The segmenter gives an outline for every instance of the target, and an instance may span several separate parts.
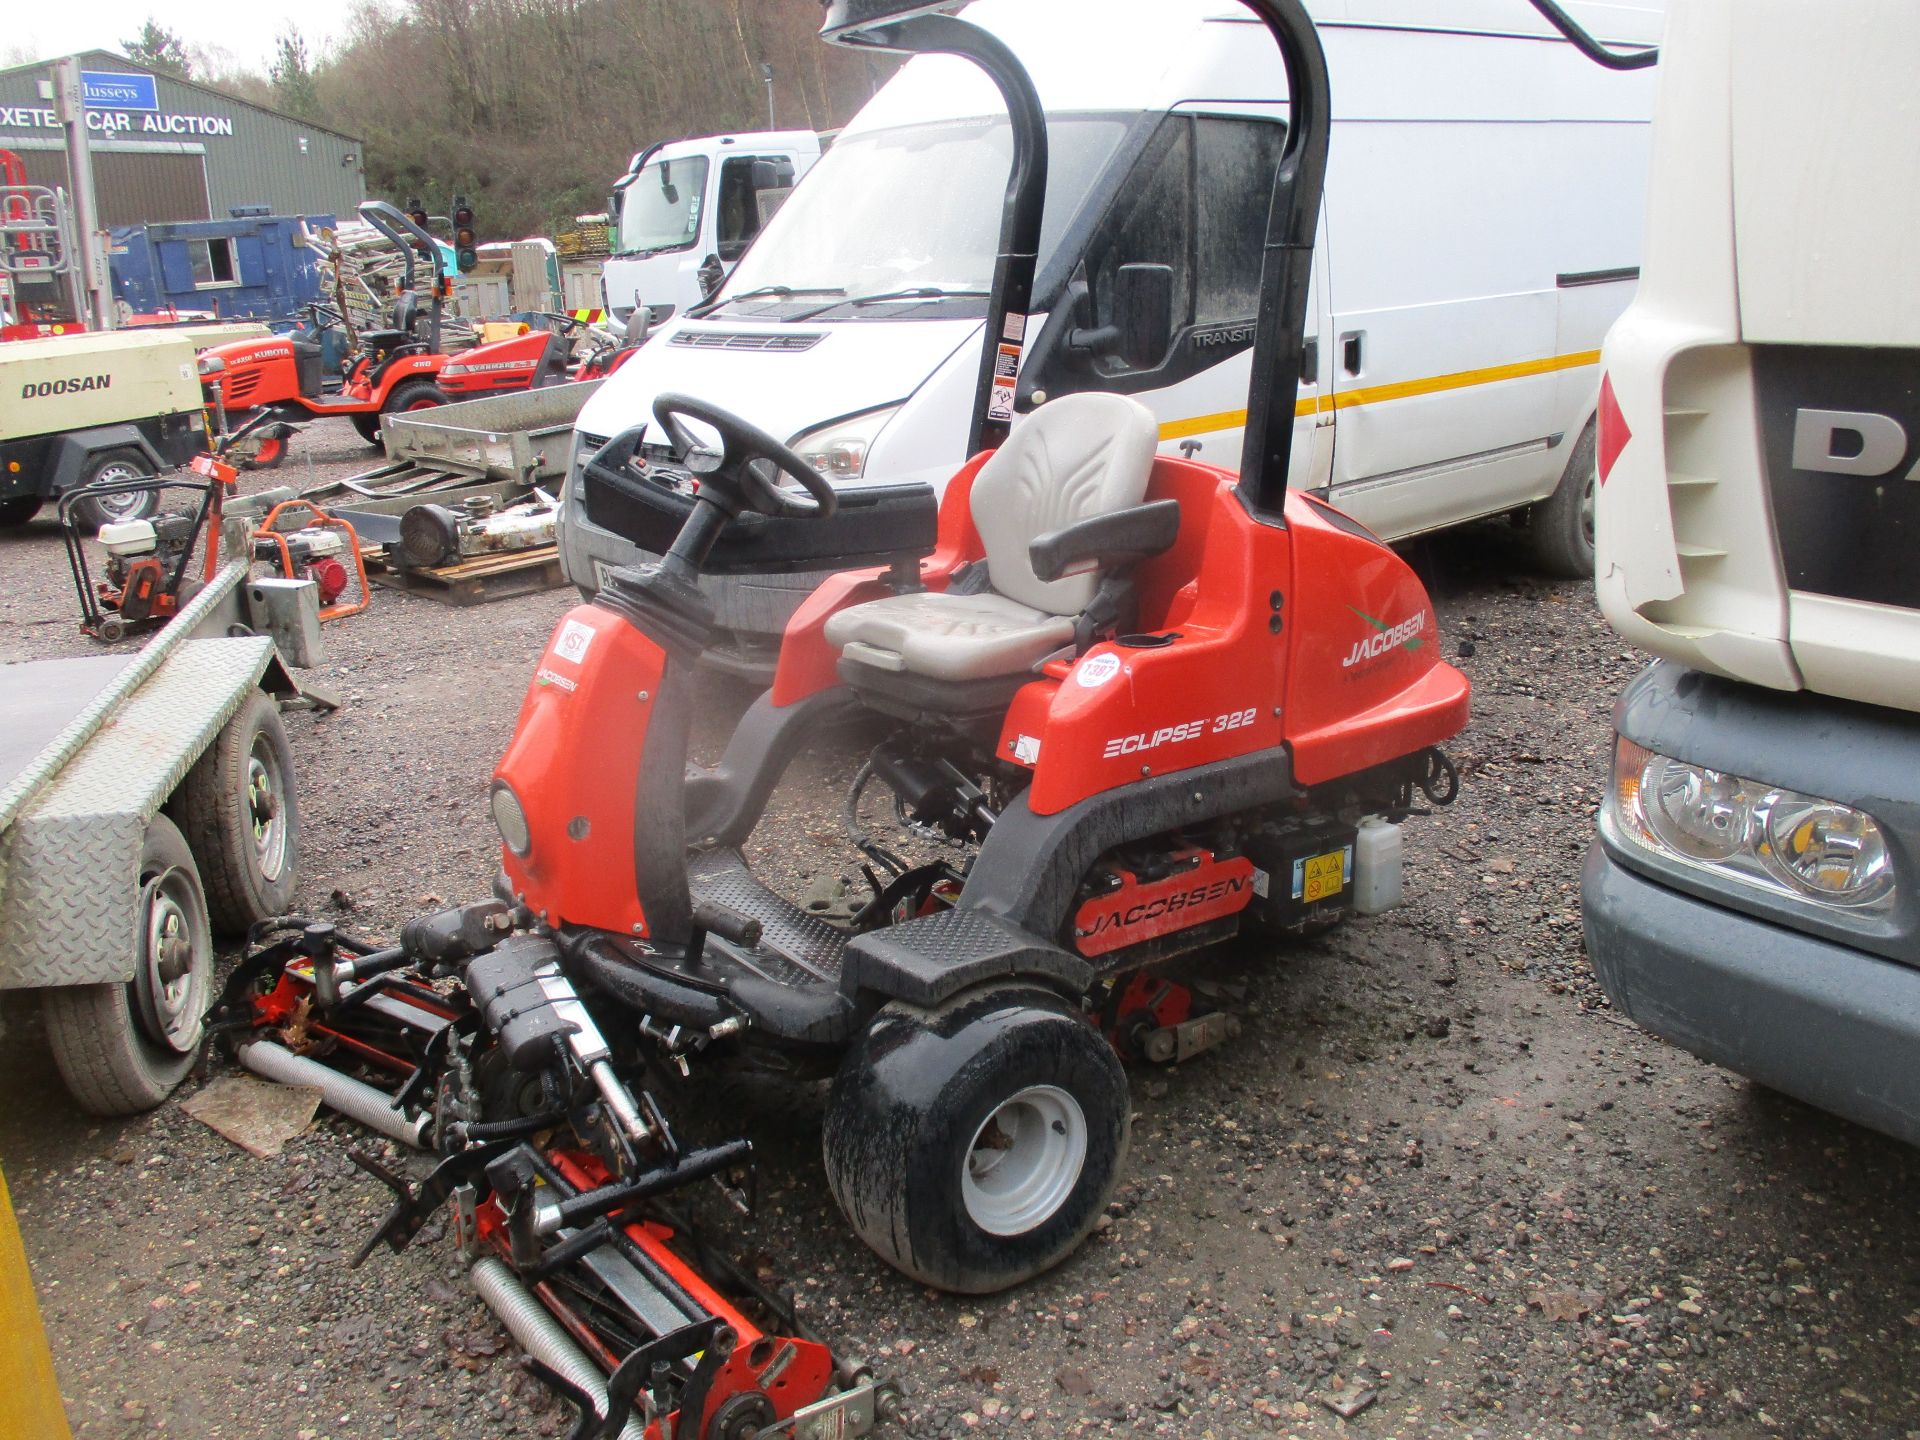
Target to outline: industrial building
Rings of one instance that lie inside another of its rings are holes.
[[[80,54],[100,224],[107,227],[224,219],[240,206],[275,215],[350,215],[365,196],[362,141],[192,82],[149,71],[119,55],[97,50]],[[18,154],[30,185],[67,186],[63,137],[51,97],[52,61],[0,70],[0,147]]]

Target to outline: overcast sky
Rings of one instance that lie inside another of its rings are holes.
[[[201,0],[191,5],[163,0],[85,0],[64,4],[23,2],[5,6],[11,14],[0,34],[0,53],[8,64],[48,58],[94,48],[124,51],[126,40],[137,34],[149,15],[182,37],[189,50],[225,50],[226,56],[213,55],[213,69],[232,68],[264,70],[272,55],[276,37],[291,21],[307,39],[309,54],[317,54],[341,36],[347,26],[349,6],[340,0]]]

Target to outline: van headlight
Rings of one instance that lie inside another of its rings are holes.
[[[1853,910],[1890,908],[1897,885],[1884,832],[1871,816],[1850,806],[1658,754],[1620,736],[1602,823],[1613,835],[1667,860],[1739,881],[1800,901]]]
[[[894,405],[852,416],[801,434],[791,442],[791,448],[816,469],[832,480],[856,479],[863,476],[871,446],[901,407]]]
[[[496,780],[491,789],[490,808],[493,819],[506,847],[517,857],[524,860],[529,855],[531,847],[531,831],[523,806],[506,781]]]

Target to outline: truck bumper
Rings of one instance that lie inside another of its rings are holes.
[[[1685,1050],[1840,1116],[1917,1145],[1920,1137],[1920,970],[1735,911],[1648,880],[1621,864],[1595,840],[1582,875],[1583,914],[1588,952],[1603,987],[1616,1007],[1638,1024]]]

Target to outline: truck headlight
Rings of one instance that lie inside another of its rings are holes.
[[[791,442],[791,448],[816,469],[832,480],[858,479],[863,475],[871,446],[900,407],[894,405],[852,416],[802,434]]]
[[[1620,736],[1602,823],[1612,834],[1657,856],[1798,900],[1851,909],[1884,909],[1892,904],[1896,882],[1883,830],[1869,814],[1842,804],[1652,752]]]

